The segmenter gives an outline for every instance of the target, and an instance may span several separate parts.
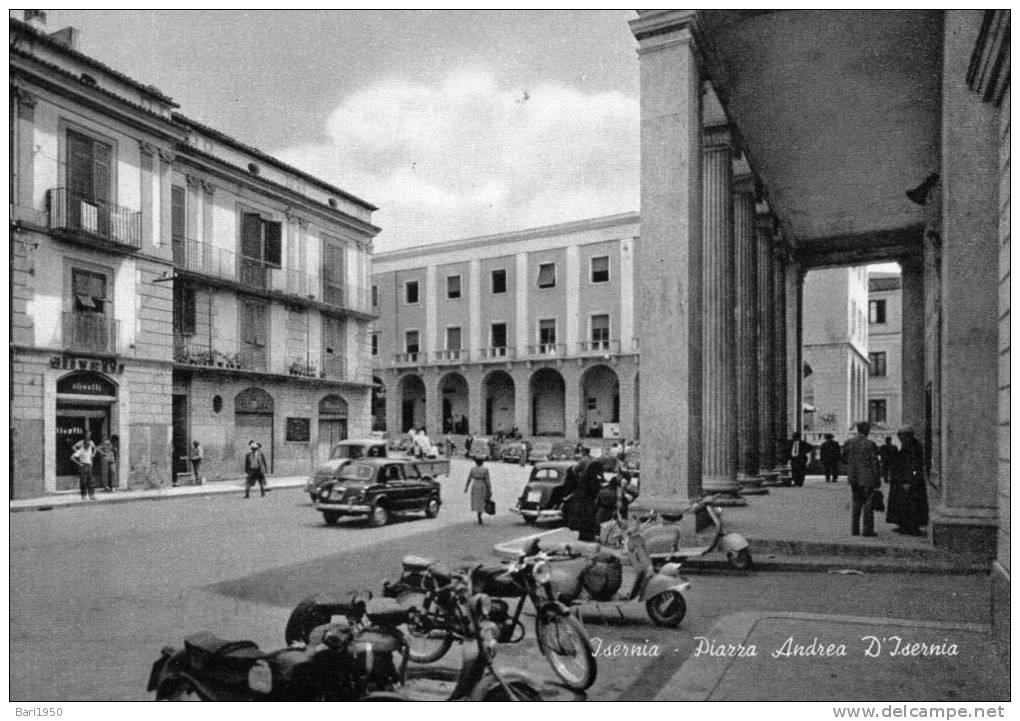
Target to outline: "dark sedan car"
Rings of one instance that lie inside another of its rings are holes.
[[[575,452],[577,444],[568,442],[558,442],[553,444],[551,449],[548,454],[548,461],[572,460],[576,460],[577,456]]]
[[[441,503],[440,484],[430,477],[421,475],[415,462],[407,459],[379,458],[364,458],[349,462],[334,471],[331,479],[322,479],[315,505],[327,524],[335,525],[343,515],[358,515],[367,516],[370,524],[377,527],[386,525],[395,513],[423,512],[426,518],[434,518],[438,513]]]
[[[567,470],[576,463],[572,460],[567,461],[550,461],[537,463],[533,468],[529,479],[515,507],[509,510],[519,515],[528,523],[543,521],[562,522],[563,485],[566,479]]]

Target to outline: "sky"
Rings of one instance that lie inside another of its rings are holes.
[[[80,50],[141,82],[155,85],[181,105],[180,112],[302,169],[380,207],[372,219],[383,229],[374,246],[381,251],[639,210],[639,111],[637,46],[626,22],[637,15],[632,11],[100,11],[49,10],[49,31],[72,25],[80,29]]]

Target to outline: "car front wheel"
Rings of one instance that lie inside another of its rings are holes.
[[[390,519],[390,514],[387,508],[383,505],[378,504],[373,507],[369,516],[369,523],[374,527],[381,527],[387,525]]]
[[[432,496],[428,501],[424,509],[426,518],[432,519],[438,515],[440,503],[438,499]]]

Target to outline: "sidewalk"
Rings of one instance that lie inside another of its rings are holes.
[[[41,511],[90,505],[101,505],[137,501],[153,501],[192,496],[205,496],[221,494],[243,494],[245,483],[244,478],[221,481],[208,481],[201,485],[166,486],[161,488],[146,490],[117,490],[111,493],[97,488],[94,501],[82,500],[78,491],[56,494],[40,498],[15,500],[9,502],[11,512],[21,512],[33,510]],[[307,481],[307,476],[292,476],[288,477],[270,477],[267,481],[267,491],[286,488],[303,488]]]

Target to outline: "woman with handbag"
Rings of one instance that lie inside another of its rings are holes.
[[[490,475],[488,469],[484,467],[484,459],[476,456],[475,460],[476,466],[470,470],[465,487],[465,494],[470,488],[471,494],[471,510],[477,514],[478,523],[483,525],[483,514],[494,511],[492,496]]]

